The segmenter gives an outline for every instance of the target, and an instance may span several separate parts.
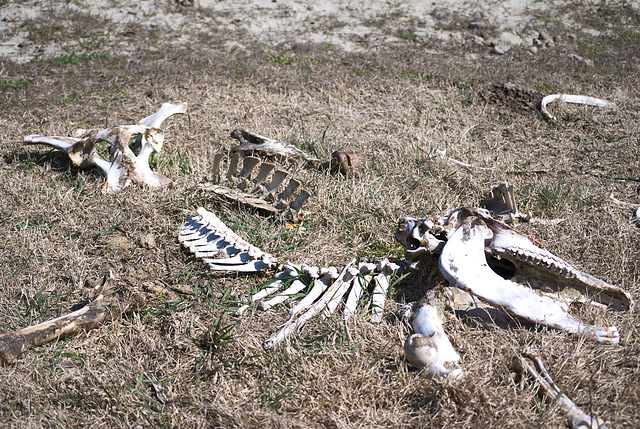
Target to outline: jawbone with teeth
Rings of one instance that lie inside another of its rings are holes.
[[[617,310],[632,310],[634,302],[628,292],[580,271],[567,262],[544,249],[536,241],[501,222],[492,218],[486,210],[475,208],[460,208],[444,216],[433,216],[423,219],[406,217],[400,220],[396,239],[405,246],[407,259],[417,260],[423,255],[439,255],[439,270],[450,284],[476,297],[483,302],[497,308],[518,319],[562,330],[607,344],[618,344],[620,337],[616,327],[601,327],[583,323],[570,314],[567,304],[546,295],[535,293],[530,286],[540,289],[555,296],[563,296],[573,300],[580,296]],[[510,279],[504,278],[496,273],[501,268],[511,275]]]

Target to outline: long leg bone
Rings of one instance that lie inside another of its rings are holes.
[[[447,377],[453,379],[461,377],[463,373],[458,364],[460,358],[445,333],[436,308],[424,302],[412,304],[410,320],[415,332],[406,339],[404,346],[406,360],[419,368],[426,368],[428,375],[432,377]]]
[[[564,392],[564,389],[560,389],[555,383],[545,368],[540,356],[532,352],[524,352],[518,359],[518,366],[521,371],[526,372],[537,382],[545,400],[551,403],[557,403],[561,408],[564,414],[566,414],[573,429],[606,429],[605,425],[599,418],[589,416],[573,403]]]
[[[113,290],[110,284],[113,277],[110,271],[97,285],[94,293],[95,297],[91,302],[78,310],[63,316],[10,333],[0,334],[0,361],[5,364],[12,364],[19,355],[30,349],[58,339],[74,335],[81,332],[97,328],[102,324],[119,316],[128,309],[132,301],[123,290]]]
[[[541,110],[544,116],[549,120],[553,122],[557,122],[557,118],[549,112],[547,107],[549,103],[558,100],[568,103],[581,104],[604,108],[615,109],[616,107],[615,103],[605,100],[597,98],[577,95],[561,94],[553,94],[544,97],[541,102]]]
[[[29,145],[43,144],[67,154],[73,163],[80,168],[98,167],[105,175],[107,179],[102,188],[103,193],[114,192],[133,183],[144,184],[156,188],[168,185],[172,182],[166,177],[151,170],[149,164],[149,156],[154,152],[160,152],[163,144],[164,136],[163,132],[158,128],[164,120],[173,115],[186,112],[187,104],[172,105],[165,102],[155,114],[141,120],[137,125],[117,126],[102,130],[79,130],[82,138],[51,136],[31,135],[24,137],[24,144]],[[95,147],[98,142],[107,142],[110,146],[110,160],[105,160],[96,151]],[[142,146],[137,156],[129,147],[129,143],[138,135]]]
[[[535,294],[531,289],[497,275],[489,266],[486,259],[484,245],[486,234],[483,230],[484,225],[467,220],[453,233],[445,245],[440,258],[440,270],[449,283],[478,297],[482,300],[518,318],[576,334],[581,334],[590,339],[609,344],[618,344],[620,336],[616,327],[601,327],[583,324],[568,313],[567,305],[548,297]]]

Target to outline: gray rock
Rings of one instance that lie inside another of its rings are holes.
[[[492,52],[493,53],[500,55],[502,55],[509,51],[510,48],[506,45],[502,44],[498,44],[493,47]]]
[[[528,51],[533,54],[537,54],[538,50],[535,46],[530,46],[529,48],[528,46]]]

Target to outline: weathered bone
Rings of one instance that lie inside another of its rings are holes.
[[[203,208],[197,210],[198,215],[190,217],[179,229],[179,240],[198,257],[202,257],[204,262],[213,270],[245,272],[256,272],[273,266],[274,262],[272,256],[247,242],[237,235],[212,213]]]
[[[577,299],[576,294],[584,294],[589,299],[619,310],[630,310],[634,303],[629,293],[578,270],[565,261],[545,250],[538,243],[503,223],[491,218],[484,209],[462,208],[453,211],[445,217],[433,216],[424,219],[404,218],[400,220],[396,238],[405,246],[407,259],[416,259],[425,254],[440,254],[440,270],[451,283],[516,317],[575,333],[584,333],[587,337],[608,343],[619,342],[619,336],[615,327],[606,328],[584,325],[568,314],[566,305],[547,297],[537,295],[523,284],[553,291],[553,296],[566,295],[572,290],[576,291],[570,299]],[[514,270],[512,280],[506,280],[496,274],[488,265],[487,256],[492,257],[492,264],[506,263],[507,268]]]
[[[165,102],[156,113],[141,120],[137,125],[117,126],[102,130],[77,130],[76,134],[82,138],[51,136],[31,135],[24,137],[24,144],[29,145],[43,144],[67,154],[73,163],[80,168],[87,168],[95,166],[102,170],[107,179],[102,188],[102,192],[108,193],[117,191],[131,183],[144,184],[156,188],[168,185],[172,182],[166,177],[151,170],[149,164],[149,156],[154,152],[160,152],[164,139],[164,134],[159,128],[164,120],[175,114],[186,113],[187,103],[173,105]],[[96,151],[95,146],[99,142],[107,142],[110,146],[110,160],[105,160]],[[139,136],[141,148],[137,156],[128,146],[135,136]]]
[[[305,189],[301,189],[301,182],[294,178],[290,178],[283,190],[277,193],[289,175],[287,171],[275,169],[275,165],[267,162],[260,163],[260,158],[248,156],[241,158],[239,152],[234,152],[230,156],[226,175],[222,173],[225,154],[219,153],[214,157],[213,174],[212,180],[200,185],[203,189],[212,191],[231,200],[241,202],[269,215],[284,214],[293,220],[298,220],[300,210],[311,194]],[[257,166],[259,168],[254,178],[251,177]],[[239,168],[239,164],[242,158],[242,168]]]
[[[559,405],[562,411],[568,418],[573,429],[608,429],[602,420],[596,417],[591,417],[574,404],[568,396],[564,393],[564,389],[559,388],[555,383],[545,368],[543,363],[539,355],[528,351],[521,354],[516,362],[517,369],[526,373],[534,379],[542,392],[542,396],[547,402]]]
[[[553,122],[557,122],[558,118],[551,114],[548,109],[548,104],[557,100],[568,103],[581,104],[604,108],[615,109],[616,105],[615,103],[602,99],[591,97],[577,95],[561,94],[553,94],[544,97],[541,102],[541,110],[544,116],[549,120]]]
[[[318,159],[310,156],[293,145],[289,143],[277,141],[245,130],[235,130],[231,133],[231,137],[239,141],[241,145],[234,148],[233,152],[240,152],[247,156],[258,154],[268,158],[291,162],[304,168],[312,169],[317,168],[321,170],[327,170],[334,174],[339,173],[345,175],[353,172],[359,168],[361,164],[360,158],[353,151],[333,151],[330,161],[322,162]]]
[[[404,343],[405,356],[407,361],[420,368],[426,368],[428,375],[432,377],[445,377],[453,379],[459,378],[463,375],[458,363],[460,358],[445,333],[436,308],[428,304],[426,300],[418,303],[409,304],[398,312],[404,316],[409,318],[415,333],[409,336]]]
[[[95,329],[107,321],[115,319],[128,309],[133,301],[126,290],[115,288],[110,284],[114,276],[109,272],[98,284],[95,288],[93,301],[83,307],[66,315],[10,333],[0,334],[0,360],[4,365],[12,364],[19,355],[30,349],[52,341],[74,335],[84,331]],[[139,302],[141,297],[136,297]]]

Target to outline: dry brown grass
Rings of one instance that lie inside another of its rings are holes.
[[[177,243],[175,231],[201,205],[214,212],[247,240],[282,259],[318,265],[343,264],[354,256],[375,261],[387,256],[401,258],[402,248],[392,239],[398,216],[443,213],[460,205],[478,206],[493,185],[504,179],[514,184],[519,202],[538,217],[568,219],[556,226],[524,225],[520,228],[581,269],[638,294],[639,234],[629,211],[612,206],[606,197],[611,192],[624,201],[638,202],[640,77],[631,57],[622,65],[617,55],[628,55],[631,33],[617,39],[594,38],[588,42],[600,50],[593,69],[579,68],[556,51],[533,57],[517,50],[501,58],[480,53],[476,61],[465,60],[466,47],[439,46],[441,54],[426,53],[422,45],[409,42],[371,55],[348,55],[327,47],[289,45],[269,49],[256,42],[251,53],[168,49],[129,60],[113,54],[69,64],[47,60],[20,65],[1,60],[4,80],[0,82],[0,152],[4,162],[0,176],[0,330],[11,331],[65,313],[90,294],[90,287],[108,270],[131,281],[148,298],[146,307],[88,333],[28,351],[12,366],[0,368],[0,424],[9,427],[125,426],[202,427],[562,427],[566,423],[556,407],[539,403],[528,384],[512,380],[510,362],[524,348],[540,351],[553,378],[580,407],[618,427],[638,427],[640,330],[636,312],[616,314],[585,307],[574,309],[583,321],[619,326],[622,338],[620,346],[604,346],[546,329],[473,328],[449,313],[444,326],[461,356],[467,378],[457,386],[427,379],[403,362],[402,343],[409,331],[392,314],[406,300],[419,298],[420,278],[399,285],[380,325],[372,325],[361,315],[344,327],[338,320],[316,321],[282,347],[266,353],[260,346],[286,318],[282,310],[251,311],[238,320],[229,312],[267,277],[212,274]],[[214,152],[233,145],[228,132],[241,127],[270,137],[296,142],[326,158],[335,149],[350,149],[360,154],[364,164],[359,177],[304,176],[314,193],[305,227],[289,232],[281,221],[264,218],[198,190],[197,183],[206,179]],[[103,178],[95,171],[78,171],[63,155],[20,145],[26,134],[67,135],[77,126],[90,127],[136,122],[166,101],[189,102],[189,116],[169,118],[157,169],[175,181],[172,189],[154,191],[133,186],[113,195],[100,195]],[[536,110],[492,86],[508,80],[529,91],[578,93],[616,99],[617,112],[567,106],[558,125],[544,121]],[[467,171],[436,158],[435,150],[446,148],[448,156],[496,171]],[[232,343],[219,345],[204,334],[217,326],[231,327]],[[164,388],[168,401],[160,404],[147,377],[152,374]],[[78,34],[99,23],[75,18]],[[157,246],[148,250],[139,240],[152,233]],[[274,51],[291,59],[290,65],[274,62]]]

